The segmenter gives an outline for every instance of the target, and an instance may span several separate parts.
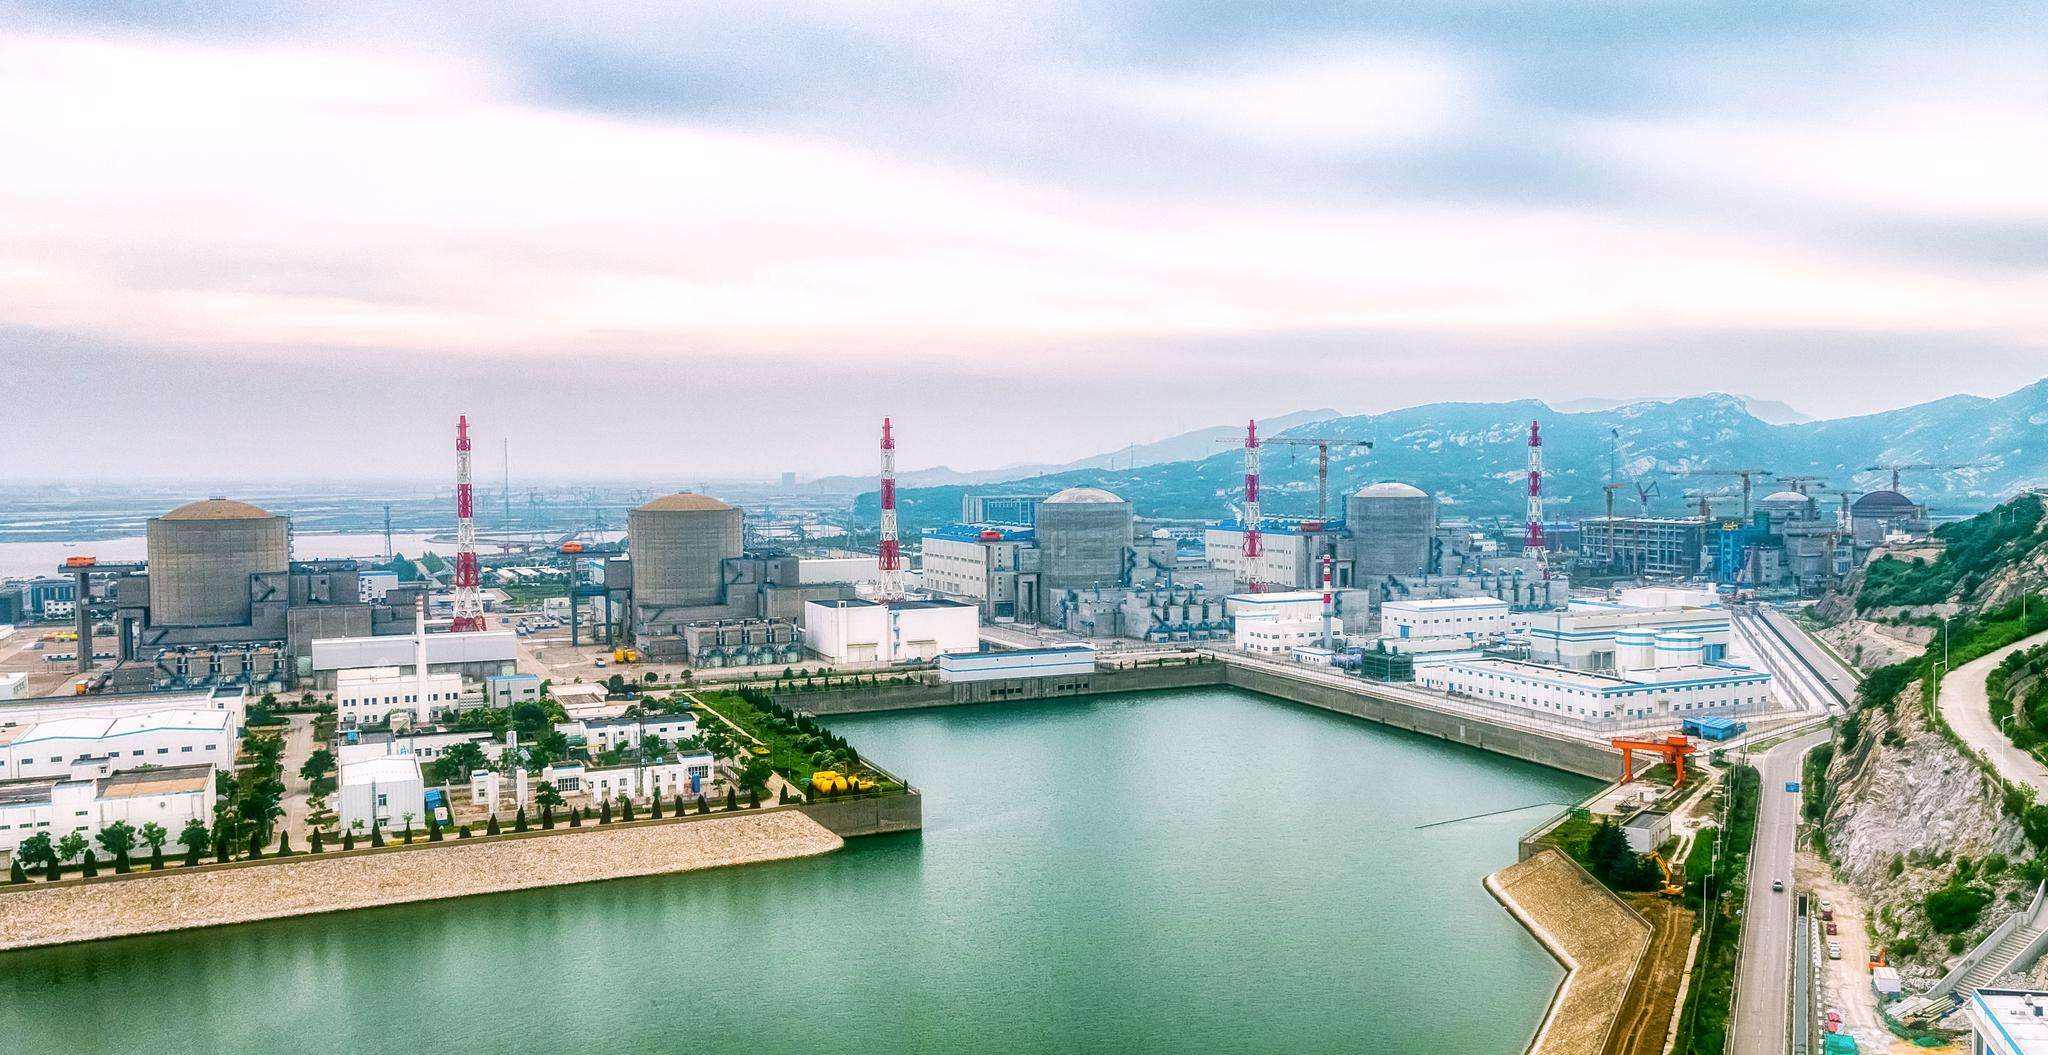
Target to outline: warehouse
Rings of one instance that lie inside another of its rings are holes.
[[[442,715],[460,709],[463,689],[462,675],[452,673],[430,674],[423,680],[396,667],[349,668],[337,672],[335,698],[339,725],[344,728],[383,724],[401,713],[414,725],[427,724]]]
[[[969,651],[979,647],[979,621],[976,607],[960,601],[930,599],[887,601],[843,599],[810,602],[805,606],[803,634],[806,647],[832,663],[888,664],[930,661],[944,653]]]
[[[204,764],[232,765],[236,737],[229,712],[218,710],[170,710],[113,718],[78,717],[53,719],[29,725],[0,728],[0,779],[103,776],[141,767]]]
[[[343,828],[361,833],[374,827],[397,831],[409,823],[417,827],[425,824],[424,784],[418,759],[410,756],[385,756],[346,763],[341,766],[338,796],[339,813]]]
[[[494,675],[516,673],[517,634],[509,629],[453,634],[426,634],[427,661],[430,673],[460,674],[463,678],[478,680]],[[313,641],[307,670],[316,688],[334,689],[339,671],[352,668],[399,667],[409,674],[415,664],[416,643],[414,636],[385,635],[381,636],[322,639]]]
[[[939,658],[938,667],[942,683],[970,682],[1043,677],[1059,675],[1086,675],[1095,672],[1096,650],[1092,645],[1067,646],[995,652],[948,653]]]
[[[1416,669],[1416,680],[1420,686],[1596,728],[1630,725],[1675,725],[1683,718],[1706,714],[1729,715],[1750,714],[1772,709],[1771,676],[1763,673],[1730,666],[1689,664],[1609,674],[1503,659],[1479,659]]]
[[[140,831],[145,824],[157,824],[168,833],[167,852],[180,849],[179,835],[190,821],[212,822],[215,802],[215,766],[196,764],[150,769],[84,779],[46,777],[0,781],[0,854],[10,858],[22,841],[46,833],[54,842],[76,831],[90,842],[102,829],[120,822]]]
[[[1420,638],[1457,636],[1469,639],[1499,636],[1509,633],[1514,626],[1508,602],[1490,598],[1436,598],[1385,602],[1381,607],[1381,636],[1387,638]]]

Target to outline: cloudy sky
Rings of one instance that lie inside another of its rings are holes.
[[[0,3],[0,344],[22,429],[5,477],[440,473],[448,419],[464,410],[527,471],[690,478],[727,473],[866,470],[882,413],[903,426],[903,464],[972,467],[1079,456],[1191,427],[1323,405],[1353,412],[1438,400],[1743,391],[1832,417],[1964,391],[1995,395],[2048,374],[2048,40],[2036,4],[1607,2],[1117,3],[873,0],[846,3]]]

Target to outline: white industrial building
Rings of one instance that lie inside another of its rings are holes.
[[[922,587],[938,594],[968,601],[979,607],[985,619],[1034,619],[1040,558],[1032,529],[970,524],[951,526],[929,531],[921,538]]]
[[[887,664],[930,661],[944,653],[971,651],[979,647],[979,620],[977,607],[958,601],[932,599],[881,601],[858,599],[833,599],[807,602],[804,609],[804,642],[806,647],[831,662],[853,664]]]
[[[104,694],[85,696],[71,695],[36,697],[0,702],[0,730],[64,718],[114,718],[177,710],[219,710],[229,715],[229,728],[238,736],[243,726],[247,701],[247,689],[238,685],[198,689]]]
[[[969,682],[1068,675],[1092,674],[1096,667],[1096,649],[1088,644],[997,652],[951,653],[939,656],[938,668],[941,683]]]
[[[1638,645],[1646,631],[1652,638],[1667,632],[1687,633],[1699,639],[1701,662],[1717,662],[1725,657],[1731,628],[1727,612],[1718,606],[1679,605],[1647,607],[1603,601],[1574,600],[1564,609],[1529,613],[1526,633],[1532,659],[1578,670],[1605,670],[1623,668],[1629,665],[1618,657],[1625,636]]]
[[[39,833],[47,833],[54,842],[76,831],[91,841],[102,829],[123,822],[138,830],[153,822],[168,831],[167,853],[182,846],[177,837],[193,818],[211,824],[215,801],[215,767],[203,763],[123,772],[108,776],[79,779],[49,777],[0,780],[0,857],[10,857],[19,844]],[[138,854],[149,853],[138,846]]]
[[[1268,593],[1233,594],[1225,599],[1225,611],[1233,620],[1233,648],[1250,653],[1289,655],[1295,648],[1321,646],[1324,638],[1324,597],[1319,591],[1300,590]],[[1332,621],[1332,633],[1341,633],[1341,627]]]
[[[1675,724],[1688,717],[1759,713],[1773,708],[1770,674],[1720,664],[1676,663],[1672,666],[1607,673],[1503,659],[1478,659],[1416,668],[1416,682],[1420,686],[1593,727]]]
[[[1972,1033],[1969,1055],[2048,1055],[2048,991],[1995,988],[1972,988],[1964,1005]]]
[[[0,701],[9,701],[21,699],[26,695],[27,676],[26,672],[0,672]]]
[[[516,673],[517,633],[509,629],[460,633],[427,634],[427,661],[430,672],[458,673],[477,680],[491,675]],[[309,668],[301,673],[309,675],[319,688],[332,689],[340,670],[376,667],[399,667],[409,670],[415,663],[414,635],[379,635],[367,637],[317,639],[311,642]]]
[[[380,826],[386,829],[403,828],[408,816],[415,827],[423,828],[426,820],[423,779],[418,758],[410,756],[384,756],[345,763],[340,767],[338,810],[343,828],[361,831]]]
[[[0,779],[103,776],[147,766],[233,765],[236,736],[230,713],[216,710],[169,710],[114,718],[96,717],[58,718],[27,725],[0,728]]]
[[[692,714],[636,717],[598,717],[556,724],[555,729],[574,741],[580,738],[591,753],[637,749],[645,736],[653,735],[672,747],[677,741],[696,737],[699,725]]]
[[[383,724],[398,713],[415,725],[427,724],[439,716],[460,708],[464,681],[459,674],[431,674],[423,680],[396,667],[382,667],[338,671],[335,695],[339,724],[344,728]]]
[[[1392,601],[1383,602],[1380,610],[1381,628],[1380,637],[1384,639],[1459,637],[1470,640],[1505,636],[1515,627],[1515,620],[1508,602],[1488,597],[1458,597]]]
[[[335,694],[339,725],[348,728],[402,720],[413,725],[422,725],[460,708],[464,680],[460,673],[446,672],[435,674],[429,652],[432,635],[427,634],[423,612],[417,618],[415,635],[407,639],[413,650],[411,673],[404,673],[396,666],[345,668],[335,671]]]

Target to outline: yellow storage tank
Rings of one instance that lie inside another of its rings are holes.
[[[820,770],[813,773],[811,780],[812,790],[822,793],[835,793],[847,790],[848,784],[844,776],[834,770]]]

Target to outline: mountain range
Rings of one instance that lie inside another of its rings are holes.
[[[1133,469],[1165,463],[1205,458],[1243,436],[1243,425],[1219,425],[1181,433],[1155,442],[1137,444],[1060,464],[1017,464],[989,470],[958,471],[944,466],[898,472],[898,488],[995,483],[1093,469]],[[1275,434],[1304,425],[1342,417],[1336,409],[1320,409],[1258,419],[1261,430]],[[805,484],[805,489],[830,494],[859,494],[875,486],[874,476],[826,476]]]
[[[1280,428],[1268,435],[1309,435],[1373,441],[1373,449],[1333,447],[1330,454],[1331,516],[1341,516],[1341,497],[1374,480],[1402,480],[1438,494],[1445,516],[1518,517],[1524,507],[1529,425],[1540,421],[1544,440],[1546,514],[1564,520],[1603,512],[1610,478],[1654,487],[1648,511],[1669,515],[1697,505],[1688,495],[1711,491],[1739,497],[1740,481],[1731,475],[1687,475],[1696,470],[1767,469],[1779,476],[1806,475],[1858,493],[1891,485],[1880,465],[1963,464],[1966,468],[1903,470],[1901,489],[1940,515],[1983,511],[2024,488],[2048,484],[2048,379],[1996,398],[1960,395],[1875,414],[1778,425],[1760,418],[1748,399],[1725,394],[1639,401],[1603,409],[1567,413],[1535,400],[1489,403],[1435,403],[1377,414],[1324,417]],[[1225,448],[1211,454],[1118,469],[1098,465],[898,490],[905,533],[958,519],[962,494],[1000,483],[1004,490],[1045,493],[1075,485],[1101,486],[1130,499],[1144,516],[1205,519],[1229,518],[1242,493],[1243,452]],[[1316,507],[1315,450],[1309,447],[1273,446],[1263,455],[1262,504],[1266,515],[1314,515]],[[873,521],[876,497],[870,491],[856,499],[856,520]],[[1635,511],[1638,496],[1631,487],[1616,492],[1616,511]],[[1753,480],[1755,499],[1785,487],[1769,476]],[[1716,503],[1716,512],[1734,511],[1738,497]]]

